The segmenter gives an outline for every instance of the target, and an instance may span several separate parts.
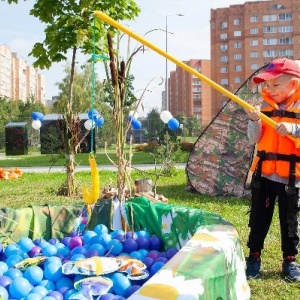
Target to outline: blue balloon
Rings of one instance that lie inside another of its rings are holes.
[[[88,113],[88,118],[92,120],[96,121],[97,116],[99,116],[99,112],[95,109],[91,109]]]
[[[48,245],[44,247],[42,251],[44,255],[48,257],[53,256],[57,254],[57,250],[58,250],[54,245],[50,244],[48,244]]]
[[[33,242],[30,238],[24,237],[25,238],[21,238],[18,242],[19,243],[17,243],[23,252],[28,252],[35,246]]]
[[[52,281],[47,279],[43,279],[39,284],[39,286],[45,287],[48,291],[54,290],[55,288],[55,283]]]
[[[123,251],[123,247],[122,243],[118,240],[117,239],[113,239],[108,243],[107,248],[108,252],[112,254],[117,256],[118,255]]]
[[[98,128],[99,127],[103,125],[104,123],[104,118],[100,115],[99,115],[96,117],[95,124]]]
[[[94,227],[94,231],[95,233],[101,235],[99,234],[108,233],[108,229],[106,225],[102,224],[99,224]]]
[[[138,249],[138,245],[136,241],[137,240],[135,240],[131,238],[128,238],[123,241],[123,251],[127,252],[125,253],[130,253],[137,250]]]
[[[48,291],[46,287],[39,285],[35,287],[29,292],[32,293],[41,295],[41,297],[43,297],[47,295]]]
[[[142,127],[142,123],[137,119],[136,118],[132,118],[131,123],[132,128],[135,129],[140,129]]]
[[[92,244],[89,249],[90,250],[96,250],[98,252],[98,256],[104,256],[106,253],[107,252],[105,247],[100,243],[94,243],[96,244]]]
[[[27,295],[24,299],[25,300],[40,300],[44,297],[43,296],[37,293],[33,293],[29,292],[31,293]]]
[[[11,256],[7,258],[6,263],[9,268],[13,267],[16,264],[22,261],[23,261],[23,257],[19,255],[11,255]]]
[[[178,120],[176,118],[172,118],[168,121],[168,125],[169,129],[174,130],[178,129],[180,125]]]
[[[58,290],[64,287],[68,287],[68,288],[72,289],[74,284],[72,280],[69,278],[65,276],[61,277],[55,284],[56,290]]]
[[[4,275],[12,279],[13,280],[18,277],[23,277],[23,273],[21,272],[22,271],[16,268],[10,268],[12,269],[8,269],[8,271],[7,271],[2,275]]]
[[[3,275],[7,270],[8,272],[8,267],[6,263],[2,261],[0,261],[0,275]]]
[[[2,286],[0,286],[0,294],[3,300],[7,300],[9,299],[9,295],[7,289]]]
[[[123,296],[127,295],[126,294],[127,289],[131,286],[131,283],[127,276],[119,273],[114,273],[111,278],[113,281],[113,289],[117,295]]]
[[[20,299],[23,298],[28,295],[32,288],[32,286],[29,281],[25,278],[21,277],[18,277],[14,279],[13,280],[9,286],[9,292],[12,298]]]
[[[61,278],[63,274],[62,273],[62,268],[61,264],[53,263],[51,263],[47,265],[44,270],[44,278],[52,281],[55,282]]]
[[[43,277],[43,270],[38,266],[29,266],[24,273],[24,278],[25,278],[34,286],[35,286],[42,281]]]
[[[32,120],[40,120],[42,122],[44,119],[44,115],[42,113],[38,112],[34,112],[31,114]]]

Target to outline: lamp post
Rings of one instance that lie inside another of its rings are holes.
[[[166,105],[165,109],[168,110],[169,110],[168,87],[168,59],[166,59],[166,72],[165,76],[166,80],[166,89],[165,93]],[[168,17],[175,16],[183,16],[185,15],[178,13],[180,14],[166,15],[166,25],[165,29],[166,39],[165,51],[167,54],[168,50]]]

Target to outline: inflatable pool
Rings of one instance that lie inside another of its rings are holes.
[[[244,267],[244,257],[240,239],[234,226],[223,218],[209,212],[189,207],[152,202],[143,197],[136,197],[125,203],[123,213],[131,231],[145,230],[151,234],[156,235],[163,241],[165,250],[172,249],[179,250],[161,269],[142,285],[140,289],[127,298],[131,300],[165,299],[190,300],[194,299],[223,300],[245,300],[250,299],[250,289],[246,279]],[[14,210],[9,208],[0,210],[0,242],[5,243],[13,243],[24,237],[49,239],[54,238],[60,239],[70,234],[74,227],[74,222],[82,207],[46,206],[35,206]],[[113,210],[110,201],[100,203],[107,208],[104,219],[99,218],[99,223],[103,222],[110,227],[112,223],[111,214]],[[92,217],[91,221],[95,222],[96,217]]]

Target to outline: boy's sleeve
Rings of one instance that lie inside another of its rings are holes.
[[[248,128],[247,133],[250,143],[255,144],[260,140],[262,133],[262,127],[261,120],[257,121],[253,121],[249,120],[248,123]],[[299,127],[300,129],[300,126]]]

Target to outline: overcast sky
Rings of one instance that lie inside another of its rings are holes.
[[[193,59],[210,59],[210,9],[229,7],[234,4],[243,4],[247,1],[239,0],[135,0],[142,10],[139,17],[133,22],[126,22],[122,23],[141,36],[154,29],[158,29],[144,36],[148,40],[164,51],[166,46],[166,36],[165,32],[167,15],[168,36],[167,41],[169,54],[182,61]],[[44,38],[43,25],[36,19],[28,14],[34,0],[20,1],[19,5],[13,4],[9,5],[5,2],[0,1],[0,44],[7,44],[11,50],[26,60],[28,65],[32,64],[34,60],[28,54],[36,42],[42,42]],[[143,101],[145,112],[140,111],[140,115],[145,115],[152,108],[161,108],[161,94],[164,89],[164,84],[159,85],[161,78],[165,78],[166,66],[166,59],[151,50],[138,53],[134,58],[131,71],[136,78],[134,84],[138,97],[150,81],[149,90],[144,96]],[[65,63],[53,64],[50,70],[43,70],[39,72],[45,75],[46,83],[46,98],[48,99],[57,94],[58,90],[55,83],[61,80],[64,75],[62,71]],[[168,62],[168,73],[176,68],[172,62]],[[97,64],[100,80],[105,79],[101,73],[102,66]],[[130,44],[132,51],[137,44],[133,39]],[[83,64],[87,59],[81,55],[79,59]],[[180,17],[175,14],[185,15]],[[125,58],[128,53],[123,53]]]

